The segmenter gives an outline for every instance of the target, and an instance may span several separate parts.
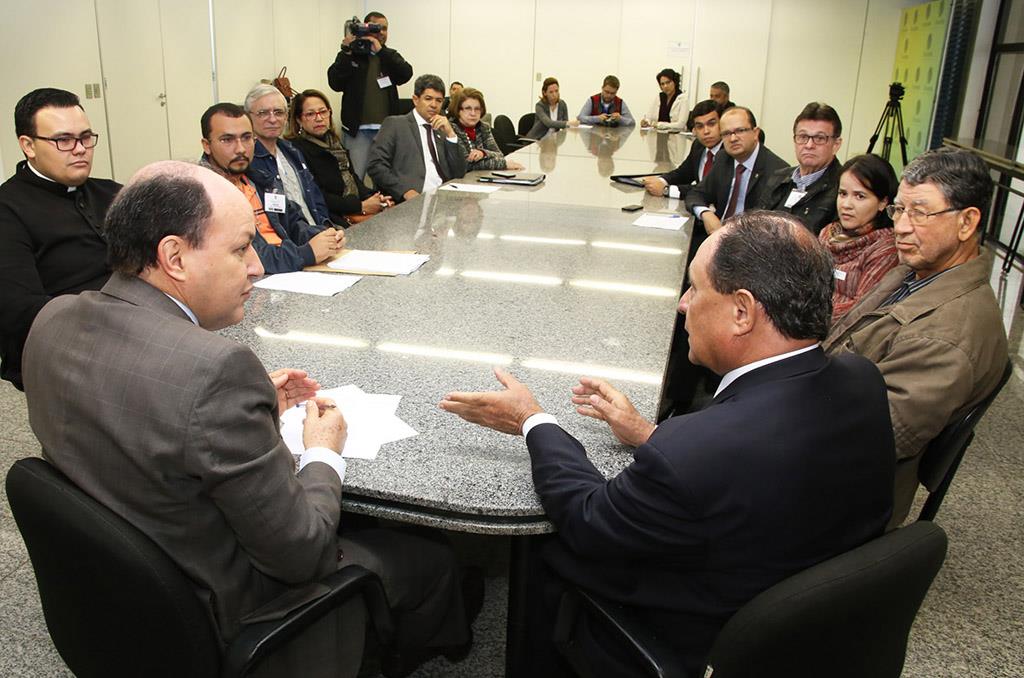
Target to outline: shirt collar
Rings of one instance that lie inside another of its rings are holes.
[[[47,176],[43,174],[35,168],[31,161],[32,160],[27,160],[26,163],[28,167],[35,175],[44,180],[56,184],[60,183]],[[77,187],[71,186],[66,186],[68,193],[73,192],[77,190]]]
[[[812,345],[786,353],[770,357],[747,364],[734,369],[728,372],[723,376],[719,385],[714,395],[715,398],[737,379],[743,375],[762,367],[811,351],[820,346],[817,342]]]
[[[195,325],[200,326],[199,322],[197,318],[190,308],[178,299],[164,292],[164,294],[185,312],[190,319]]]
[[[812,184],[816,182],[826,171],[829,167],[829,164],[817,171],[805,176],[801,175],[799,164],[794,169],[792,176],[792,180],[793,182],[799,190],[804,191]]]
[[[417,123],[417,126],[420,127],[425,124],[429,124],[414,108],[412,112]]]
[[[760,149],[760,142],[755,147],[755,148],[751,154],[744,162],[740,163],[746,168],[748,175],[753,172],[755,162]]]

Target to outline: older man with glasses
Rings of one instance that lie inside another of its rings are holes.
[[[109,277],[103,223],[108,208],[121,185],[110,180],[90,178],[94,151],[99,139],[74,92],[44,87],[24,95],[15,106],[15,130],[25,159],[18,163],[13,176],[0,186],[0,296],[0,376],[21,389],[21,355],[26,336],[37,313],[54,296],[100,289]]]
[[[273,190],[283,193],[300,207],[307,223],[323,227],[332,226],[327,205],[322,193],[307,165],[303,154],[281,136],[285,134],[288,117],[288,104],[281,92],[271,85],[260,84],[250,90],[244,101],[244,108],[251,121],[256,140],[249,173],[260,190]]]
[[[756,207],[789,212],[798,217],[811,232],[817,234],[827,225],[836,220],[836,202],[841,166],[835,156],[842,144],[842,124],[836,111],[828,104],[812,102],[805,106],[794,122],[793,135],[797,165],[776,171],[768,180],[763,202]]]
[[[873,360],[882,372],[887,387],[890,413],[895,436],[897,460],[893,517],[890,527],[898,526],[907,515],[917,488],[917,470],[924,447],[951,421],[960,417],[995,389],[1007,360],[1007,343],[1000,310],[989,282],[993,258],[980,250],[980,238],[992,193],[992,182],[983,160],[967,152],[942,149],[920,155],[905,168],[896,199],[887,209],[894,222],[894,235],[900,263],[832,329],[823,346],[829,353],[854,352]]]

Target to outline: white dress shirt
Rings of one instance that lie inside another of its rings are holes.
[[[438,172],[431,155],[427,137],[428,131],[423,125],[430,125],[414,108],[413,113],[419,131],[425,170],[424,184],[421,193],[435,190],[445,182]],[[436,134],[435,136],[435,149],[438,154],[438,163],[443,150],[436,145]],[[454,137],[450,139],[445,140],[450,143],[458,143],[458,137]],[[429,133],[434,134],[433,129]]]

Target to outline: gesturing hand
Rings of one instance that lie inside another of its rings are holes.
[[[308,377],[307,372],[298,369],[284,368],[268,373],[277,393],[279,416],[295,405],[315,396],[320,387],[317,381]]]
[[[497,379],[506,389],[501,391],[481,392],[454,392],[447,394],[439,404],[441,409],[455,414],[469,422],[478,424],[497,431],[513,435],[522,435],[522,425],[529,416],[542,411],[528,388],[505,371],[495,366],[494,372]]]
[[[577,405],[577,412],[582,415],[604,421],[608,424],[613,434],[622,443],[636,447],[647,441],[656,427],[640,415],[627,397],[603,380],[589,377],[581,377],[579,385],[573,387],[572,402]]]

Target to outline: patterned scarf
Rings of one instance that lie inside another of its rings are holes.
[[[300,135],[314,144],[331,152],[336,161],[345,186],[345,195],[359,195],[358,187],[350,170],[350,161],[346,150],[342,145],[339,138],[328,130],[322,138],[304,132]]]

